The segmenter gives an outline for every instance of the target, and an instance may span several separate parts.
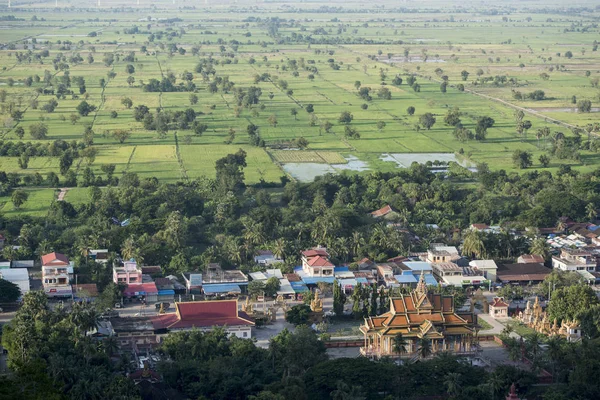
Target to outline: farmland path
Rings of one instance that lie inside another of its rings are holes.
[[[189,179],[186,168],[185,168],[183,159],[182,159],[180,151],[180,147],[178,138],[177,131],[174,132],[175,146],[175,151],[177,160],[179,164],[181,173],[183,177],[186,182],[189,182]]]
[[[66,195],[70,188],[60,188],[60,192],[59,192],[57,197],[57,201],[64,201],[64,199]]]

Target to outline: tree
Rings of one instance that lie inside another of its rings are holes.
[[[121,104],[127,108],[128,109],[129,109],[133,106],[133,102],[130,98],[126,97],[121,100]],[[137,121],[137,118],[134,112],[134,118],[135,116]],[[136,107],[136,111],[137,109],[139,107]],[[142,106],[140,107],[144,107],[146,106]],[[147,108],[146,111],[147,112],[148,112]]]
[[[0,278],[0,304],[5,303],[13,303],[17,301],[21,295],[21,291],[18,285],[8,281]]]
[[[270,277],[267,281],[264,287],[264,291],[265,295],[271,297],[275,297],[277,294],[277,292],[280,288],[280,282],[278,278],[276,277]]]
[[[330,133],[332,128],[333,128],[333,123],[327,120],[322,122],[321,127],[326,133]]]
[[[354,85],[357,91],[361,86],[361,81],[356,80],[354,84]]]
[[[278,123],[277,116],[276,118],[275,114],[271,114],[268,118],[268,123],[274,127],[276,127]]]
[[[444,385],[446,388],[447,393],[451,398],[455,396],[460,392],[461,384],[461,373],[451,372],[445,375],[444,381]]]
[[[19,126],[17,126],[17,128],[15,130],[15,134],[21,141],[24,136],[25,132],[25,131],[23,127]]]
[[[128,76],[126,79],[127,84],[131,87],[135,82],[135,78],[132,76]]]
[[[391,91],[386,87],[382,87],[378,90],[377,95],[379,98],[387,100],[391,100],[392,96]]]
[[[442,93],[446,93],[447,91],[447,85],[448,85],[446,81],[445,81],[440,84],[440,90]]]
[[[415,108],[416,107],[410,106],[407,108],[407,114],[410,116],[414,115],[415,111],[416,111]]]
[[[436,118],[430,113],[425,113],[419,117],[419,120],[420,124],[428,130],[430,130],[436,122]]]
[[[541,155],[540,155],[538,159],[542,167],[546,168],[548,167],[550,163],[550,159],[547,155],[543,154]]]
[[[405,353],[406,353],[406,347],[408,343],[403,337],[402,333],[398,333],[394,336],[393,341],[393,345],[392,349],[394,353],[401,355]]]
[[[113,131],[112,135],[119,143],[123,144],[131,135],[132,134],[128,131],[122,129],[118,129],[118,130]]]
[[[309,114],[314,112],[314,105],[309,103],[309,104],[306,105],[305,109],[308,114],[309,112]]]
[[[28,200],[29,194],[23,190],[19,189],[15,189],[17,190],[14,190],[11,196],[11,200],[14,206],[14,208],[18,210],[24,203]]]
[[[80,116],[74,113],[71,113],[69,117],[72,125],[74,125],[79,121],[80,117]]]
[[[351,123],[353,119],[353,115],[348,111],[343,111],[340,115],[338,119],[339,122],[343,124],[347,124]]]
[[[71,151],[65,151],[61,156],[59,161],[59,165],[60,171],[62,175],[66,175],[73,163],[73,156]]]
[[[347,124],[344,128],[344,135],[346,138],[355,139],[359,139],[360,137],[360,135],[358,131],[354,128],[348,125]]]
[[[256,280],[254,280],[248,283],[248,294],[251,298],[255,299],[259,296],[261,296],[265,294],[265,283],[262,281]]]
[[[464,69],[461,73],[462,80],[465,81],[468,79],[469,73],[469,72],[465,70]]]
[[[85,101],[80,102],[76,109],[81,116],[85,116],[89,115],[89,113],[94,111],[97,108],[94,106],[89,104],[88,102],[84,100]]]
[[[45,124],[41,123],[37,123],[29,126],[29,131],[32,138],[36,140],[42,140],[47,138],[48,130],[48,126]]]
[[[308,323],[311,311],[310,306],[303,304],[298,305],[294,306],[286,312],[285,317],[286,322],[296,325],[296,326],[301,325],[305,325]]]
[[[566,51],[564,55],[569,59],[573,57],[573,53],[570,51]]]
[[[290,113],[294,118],[294,120],[298,120],[297,119],[298,110],[296,108],[292,108],[290,111]]]
[[[125,68],[125,72],[128,74],[134,74],[135,72],[135,67],[131,64],[127,64]]]
[[[476,131],[475,139],[480,140],[484,140],[486,136],[487,132],[487,129],[492,127],[494,125],[495,121],[495,120],[490,117],[486,116],[482,116],[484,117],[479,117],[477,120]]]
[[[480,232],[476,230],[470,229],[465,236],[463,244],[463,254],[470,256],[470,257],[475,256],[473,257],[481,258],[486,252],[486,251],[482,236]]]
[[[381,132],[386,126],[386,122],[384,121],[378,121],[377,124],[377,129]]]
[[[423,338],[418,340],[418,344],[419,346],[417,351],[419,355],[420,358],[425,359],[429,357],[432,353],[432,349],[431,342],[429,339]]]
[[[599,301],[594,291],[590,286],[583,284],[578,284],[570,286],[556,289],[551,295],[551,299],[547,308],[548,314],[551,320],[557,319],[559,322],[568,319],[570,320],[575,318],[579,315],[593,306],[597,306]]]
[[[527,151],[517,150],[516,149],[513,153],[512,158],[513,163],[516,167],[520,169],[524,169],[530,167],[532,164],[532,153]]]
[[[216,182],[219,193],[223,195],[231,191],[235,193],[241,191],[244,187],[244,175],[243,168],[247,166],[246,161],[246,153],[244,150],[240,149],[237,153],[228,155],[216,161]]]
[[[543,238],[537,238],[535,239],[534,239],[530,248],[530,254],[538,255],[542,256],[545,260],[548,260],[550,256],[550,250],[548,245],[545,239]]]
[[[340,283],[336,280],[334,280],[333,289],[333,310],[336,316],[343,316],[344,306],[346,302],[346,296],[341,287]]]
[[[589,100],[580,100],[577,104],[577,106],[578,112],[583,113],[588,113],[591,111],[592,105],[591,101]]]

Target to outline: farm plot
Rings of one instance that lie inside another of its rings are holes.
[[[237,152],[240,148],[247,152],[246,160],[247,166],[244,170],[246,184],[259,183],[261,179],[267,182],[279,182],[284,173],[274,164],[265,150],[261,148],[248,146],[226,145],[180,145],[180,152],[186,172],[189,178],[192,179],[204,176],[210,178],[214,178],[216,174],[215,169],[215,164],[217,160],[229,154]]]
[[[347,163],[347,160],[340,154],[336,152],[314,151],[284,150],[271,150],[270,153],[277,162],[284,163],[315,163],[338,164],[342,164]]]

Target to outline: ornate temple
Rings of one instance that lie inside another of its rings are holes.
[[[390,299],[390,311],[381,315],[365,318],[365,323],[359,327],[364,336],[364,345],[361,349],[361,354],[368,357],[407,357],[411,358],[416,356],[423,339],[430,341],[432,353],[441,352],[449,352],[457,354],[472,354],[476,350],[474,342],[475,334],[476,316],[471,312],[456,312],[454,308],[454,296],[428,292],[423,273],[416,288],[411,294]],[[394,341],[399,333],[406,343],[404,352],[400,353],[394,351]]]
[[[581,340],[581,329],[577,320],[562,320],[560,327],[556,318],[552,323],[549,319],[546,312],[542,308],[537,297],[532,307],[530,301],[528,301],[525,310],[520,312],[517,317],[517,320],[538,332],[548,336],[557,335],[562,336],[570,342],[575,342]]]

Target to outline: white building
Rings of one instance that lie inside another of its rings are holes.
[[[555,256],[552,257],[552,264],[553,268],[565,271],[585,271],[592,272],[596,270],[597,265],[595,256],[585,250],[562,249],[559,257]]]

